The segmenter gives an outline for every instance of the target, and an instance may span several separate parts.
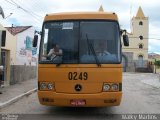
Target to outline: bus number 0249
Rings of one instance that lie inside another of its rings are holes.
[[[68,75],[68,79],[71,80],[87,80],[88,78],[88,73],[86,72],[79,72],[81,73],[73,72],[69,72]]]

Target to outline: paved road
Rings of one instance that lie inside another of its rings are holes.
[[[97,119],[102,118],[100,119],[105,119],[111,116],[107,116],[107,114],[129,114],[127,113],[134,114],[141,114],[145,113],[150,114],[160,113],[160,88],[156,88],[152,86],[146,84],[140,81],[150,78],[154,77],[154,75],[152,74],[143,74],[125,73],[123,76],[123,95],[122,102],[120,106],[113,107],[97,108],[77,108],[57,107],[53,107],[43,106],[39,104],[37,96],[37,92],[29,96],[25,97],[17,102],[1,110],[0,109],[0,113],[8,113],[29,114],[47,114],[56,119],[67,119],[71,120],[78,119],[87,119],[85,120],[92,119]]]

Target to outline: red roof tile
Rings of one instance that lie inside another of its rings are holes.
[[[13,35],[15,35],[24,31],[33,26],[17,26],[15,27],[4,27]]]

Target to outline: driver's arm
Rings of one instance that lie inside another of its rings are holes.
[[[53,53],[54,55],[54,50],[52,49],[51,48],[47,56],[50,57]]]
[[[106,55],[110,55],[111,53],[105,50],[104,52]]]
[[[62,53],[63,53],[61,49],[60,48],[58,52],[53,52],[53,54],[58,55],[62,55]]]

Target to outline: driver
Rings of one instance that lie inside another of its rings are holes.
[[[110,53],[110,52],[107,51],[107,46],[106,48],[107,45],[103,42],[99,42],[98,47],[98,51],[97,49],[98,56],[103,56],[111,54]]]
[[[62,54],[62,49],[60,49],[59,45],[55,44],[53,44],[52,47],[49,52],[47,56],[48,57],[50,57],[52,61],[55,57],[56,59],[56,56],[61,56]]]
[[[104,52],[99,52],[99,54],[97,55],[101,56],[110,55],[110,53],[106,50],[102,51]]]

